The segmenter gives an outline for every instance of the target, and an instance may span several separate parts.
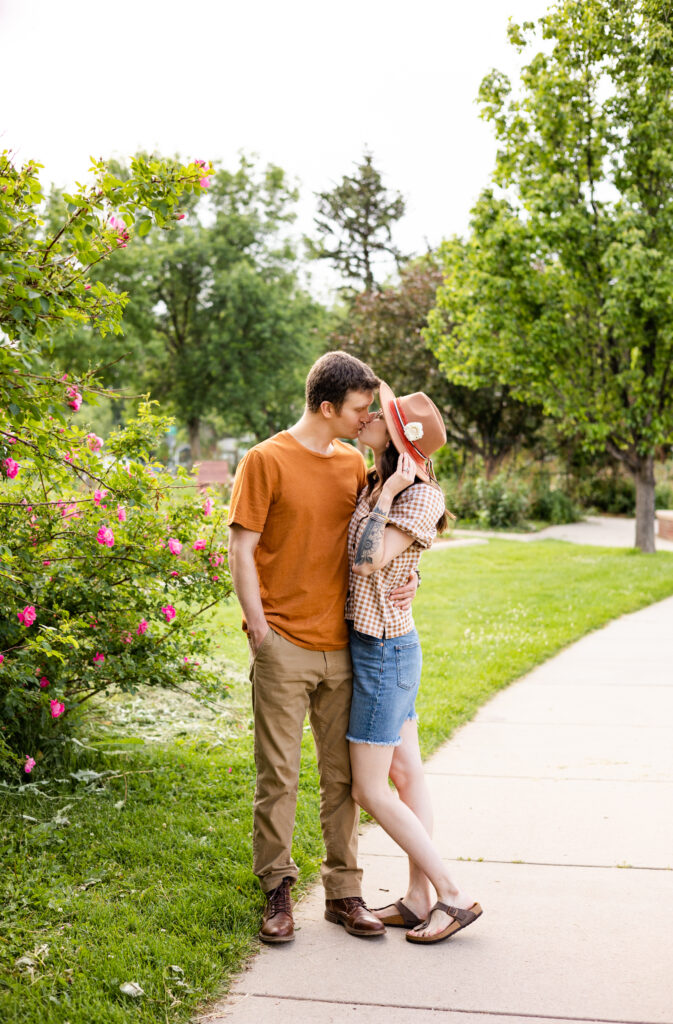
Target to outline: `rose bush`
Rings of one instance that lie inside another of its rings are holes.
[[[77,378],[44,368],[50,333],[57,324],[92,322],[101,332],[118,331],[126,297],[84,279],[88,268],[155,224],[166,228],[179,216],[179,196],[207,186],[201,161],[185,166],[137,160],[130,181],[115,180],[101,163],[94,164],[95,183],[66,198],[71,207],[68,222],[48,236],[38,214],[42,196],[35,164],[16,168],[7,153],[0,158],[0,526],[0,770],[35,775],[68,739],[76,711],[95,695],[150,685],[176,686],[198,676],[205,691],[218,682],[203,664],[210,642],[198,616],[231,591],[225,544],[224,509],[211,497],[204,500],[185,473],[177,480],[151,459],[170,422],[146,399],[136,418],[104,440],[73,419],[73,414],[106,393],[93,371]]]

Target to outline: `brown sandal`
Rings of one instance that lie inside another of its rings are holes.
[[[397,909],[398,913],[385,918],[379,918],[386,927],[394,927],[412,929],[416,927],[424,922],[407,907],[400,898],[398,901],[380,908],[375,908],[372,912],[378,913],[393,907]]]
[[[458,931],[466,927],[478,918],[483,912],[480,904],[476,902],[467,910],[453,907],[437,901],[431,909],[427,919],[406,934],[407,941],[419,944],[432,944],[445,940]],[[426,927],[431,918],[432,914],[436,910],[440,910],[450,915],[453,919],[449,925],[441,932],[427,937],[413,935],[413,931],[419,931]]]

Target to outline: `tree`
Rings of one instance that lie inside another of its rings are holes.
[[[397,393],[428,392],[440,409],[446,425],[449,443],[483,459],[487,479],[495,474],[508,454],[518,446],[530,446],[537,441],[542,422],[541,410],[514,399],[508,386],[500,384],[494,374],[488,384],[474,389],[449,382],[423,336],[428,314],[433,307],[437,290],[444,278],[436,255],[430,253],[409,263],[402,270],[399,283],[373,292],[365,291],[358,295],[347,312],[344,322],[333,336],[333,346],[342,348],[370,363]]]
[[[579,435],[589,450],[610,452],[635,478],[637,494],[636,545],[644,551],[654,551],[654,460],[658,447],[673,442],[673,308],[669,299],[673,288],[673,38],[670,2],[653,0],[559,0],[538,23],[545,45],[522,71],[518,98],[504,75],[494,71],[482,83],[480,95],[484,117],[492,123],[500,146],[493,180],[503,193],[486,190],[475,208],[470,239],[465,246],[453,241],[443,248],[446,281],[438,293],[437,311],[430,316],[429,340],[451,380],[475,385],[492,372],[520,398],[541,402],[563,431]],[[509,25],[510,41],[521,51],[534,40],[534,24]],[[454,327],[449,334],[441,326],[448,316]]]
[[[235,172],[221,170],[212,176],[207,198],[191,208],[173,231],[150,237],[100,271],[105,280],[130,296],[124,319],[125,336],[116,349],[126,348],[130,358],[114,367],[121,381],[141,391],[147,390],[163,401],[187,427],[193,459],[200,458],[200,430],[203,420],[214,415],[226,429],[252,433],[258,440],[285,427],[301,406],[305,373],[316,355],[321,310],[298,285],[296,256],[283,230],[294,218],[295,192],[281,169],[271,166],[259,172],[243,157]],[[73,340],[61,339],[60,352],[71,350]],[[91,345],[81,349],[81,361],[90,354]],[[121,179],[129,172],[124,168],[117,168]]]
[[[0,155],[0,752],[0,770],[29,774],[67,740],[70,721],[90,697],[117,689],[133,691],[141,684],[175,686],[199,677],[196,667],[210,647],[207,633],[198,627],[198,615],[231,591],[224,544],[224,508],[194,495],[190,480],[179,483],[151,462],[153,449],[169,423],[145,402],[136,418],[104,440],[73,420],[73,413],[107,393],[93,371],[80,375],[45,367],[44,352],[52,332],[63,323],[94,324],[101,334],[118,331],[125,297],[86,278],[90,268],[133,242],[133,236],[178,217],[180,200],[205,188],[209,173],[195,164],[173,167],[159,161],[134,160],[129,178],[122,183],[101,163],[94,164],[95,183],[64,198],[70,211],[59,227],[43,231],[40,216],[42,197],[36,163],[17,167],[8,153]],[[217,686],[217,674],[203,667],[203,684]]]
[[[388,192],[384,186],[380,172],[374,167],[372,155],[366,152],[354,175],[345,175],[333,190],[317,193],[318,213],[314,220],[319,237],[317,241],[307,239],[308,252],[313,259],[328,259],[347,280],[363,283],[366,291],[371,291],[376,287],[374,267],[377,256],[384,254],[392,257],[399,268],[405,258],[392,241],[392,227],[405,213],[405,203],[401,194]]]

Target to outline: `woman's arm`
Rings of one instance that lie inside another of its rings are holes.
[[[371,575],[409,547],[413,542],[414,538],[388,522],[388,514],[395,496],[411,484],[415,478],[415,473],[410,457],[403,453],[399,458],[396,472],[388,478],[382,489],[375,507],[368,516],[357,548],[352,571],[357,575],[364,576]]]

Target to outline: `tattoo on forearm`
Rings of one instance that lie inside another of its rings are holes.
[[[377,505],[373,511],[378,514],[375,516],[371,515],[365,524],[363,532],[358,545],[355,557],[355,565],[369,564],[373,564],[373,556],[379,547],[382,539],[386,524],[385,518],[378,518],[378,516],[385,517],[385,514]]]

